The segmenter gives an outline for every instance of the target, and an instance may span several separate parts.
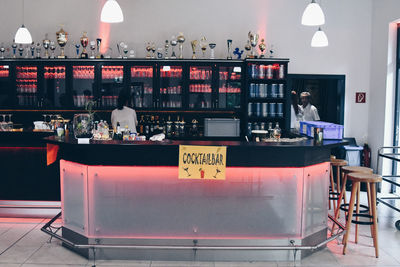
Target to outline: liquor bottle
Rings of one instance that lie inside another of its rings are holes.
[[[122,136],[120,124],[121,123],[117,122],[117,126],[115,130],[114,137],[115,140],[122,140]]]
[[[181,137],[185,137],[185,122],[183,117],[182,116],[182,120],[179,125],[180,127],[179,132],[181,133],[179,133]]]
[[[144,120],[144,116],[142,114],[139,122],[139,135],[143,135],[144,131],[144,122],[145,124]]]
[[[273,131],[273,135],[276,140],[279,140],[281,136],[281,130],[279,126],[279,122],[277,122],[275,127]]]
[[[144,134],[146,137],[146,139],[148,139],[150,134],[150,129],[149,120],[148,116],[145,117],[144,130]]]
[[[174,136],[179,137],[180,135],[180,118],[178,114],[177,119],[174,123],[173,131],[174,135]]]
[[[166,122],[166,135],[167,137],[171,137],[172,135],[172,122],[170,116],[168,116],[168,120]]]
[[[268,132],[269,138],[273,138],[273,133],[272,122],[269,122],[268,127]]]
[[[150,127],[150,133],[151,137],[153,134],[154,136],[155,126],[154,116],[151,116]]]

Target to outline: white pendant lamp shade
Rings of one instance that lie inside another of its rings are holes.
[[[124,21],[122,10],[120,6],[116,0],[107,0],[102,9],[101,14],[101,21],[107,23],[119,23]]]
[[[32,38],[30,33],[27,28],[23,25],[17,30],[14,40],[15,38],[15,43],[20,44],[31,44],[32,42]]]
[[[323,12],[319,4],[314,1],[316,0],[312,0],[312,1],[306,8],[303,14],[302,19],[302,24],[308,26],[319,26],[325,24],[325,17]]]
[[[314,47],[327,47],[329,43],[328,44],[328,39],[326,34],[319,28],[317,32],[314,35],[311,42],[311,46]]]

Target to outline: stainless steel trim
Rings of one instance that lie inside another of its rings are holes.
[[[346,230],[344,229],[342,225],[335,220],[329,215],[329,219],[333,220],[334,224],[337,224],[340,230],[337,234],[333,235],[329,238],[313,246],[289,245],[291,246],[177,246],[155,245],[115,245],[93,244],[76,244],[68,240],[54,232],[50,230],[51,224],[61,216],[61,212],[52,219],[41,228],[41,230],[52,237],[57,239],[61,241],[65,244],[73,248],[82,249],[110,248],[115,249],[154,249],[177,250],[296,250],[315,250],[338,238],[344,234]]]

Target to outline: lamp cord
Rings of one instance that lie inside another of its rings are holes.
[[[25,0],[22,0],[22,25],[24,25],[24,4]]]

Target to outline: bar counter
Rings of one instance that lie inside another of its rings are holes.
[[[322,145],[314,145],[312,139],[294,143],[283,143],[277,142],[265,143],[222,141],[175,141],[149,142],[93,141],[89,144],[79,144],[72,138],[47,137],[48,149],[56,153],[60,163],[62,218],[63,225],[62,238],[72,243],[93,246],[104,246],[96,249],[96,259],[179,260],[274,260],[293,260],[293,252],[289,250],[270,250],[250,249],[259,246],[311,246],[323,242],[327,237],[329,170],[330,149],[345,144],[340,141],[324,141]],[[178,179],[179,145],[214,146],[226,146],[226,180]],[[74,247],[74,251],[88,258],[94,257],[91,249]],[[244,246],[244,250],[214,249],[215,247]],[[196,245],[200,249],[173,249],[175,245],[188,248]],[[298,251],[297,258],[306,256],[309,251]]]

